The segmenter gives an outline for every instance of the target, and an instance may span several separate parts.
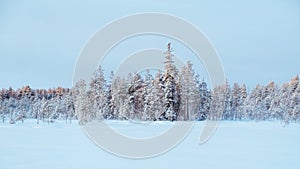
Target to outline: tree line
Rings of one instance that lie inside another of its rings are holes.
[[[21,88],[16,90],[15,90],[10,87],[9,89],[2,89],[0,92],[0,118],[2,122],[9,121],[9,123],[13,124],[17,121],[22,121],[26,118],[36,119],[38,124],[40,121],[47,122],[52,122],[56,119],[64,119],[68,122],[76,118],[74,108],[72,94],[72,89],[59,87],[47,90],[43,89],[33,89],[29,86],[25,86]]]
[[[207,84],[204,80],[200,80],[200,76],[195,73],[191,62],[189,62],[179,70],[174,63],[172,58],[173,56],[169,43],[165,54],[164,71],[158,71],[155,75],[149,71],[144,74],[130,74],[126,77],[122,77],[112,74],[107,81],[100,65],[90,81],[86,82],[82,80],[76,83],[72,89],[59,87],[54,89],[43,90],[45,89],[36,90],[32,89],[28,86],[15,90],[11,88],[0,90],[0,115],[3,122],[8,121],[11,123],[28,118],[36,119],[38,124],[40,121],[47,122],[52,122],[57,119],[63,119],[67,122],[77,119],[81,125],[95,119],[139,120],[148,121],[166,120],[170,121],[215,120],[253,120],[257,121],[274,120],[280,121],[285,124],[292,123],[300,123],[300,91],[299,76],[293,77],[290,82],[279,86],[272,82],[264,86],[258,85],[250,92],[248,92],[245,84],[241,85],[235,83],[231,87],[228,82],[211,90],[209,89]]]

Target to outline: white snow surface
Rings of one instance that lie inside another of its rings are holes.
[[[214,135],[208,142],[202,145],[199,144],[199,137],[205,122],[197,122],[189,135],[180,144],[170,151],[162,155],[152,158],[136,160],[123,158],[108,153],[97,146],[86,136],[76,121],[71,124],[67,124],[63,121],[57,121],[51,124],[45,123],[36,124],[35,120],[25,120],[23,124],[19,122],[15,124],[0,123],[0,169],[69,169],[91,169],[95,168],[112,169],[142,169],[147,168],[151,169],[168,168],[177,169],[175,168],[194,169],[204,168],[211,169],[232,169],[236,168],[251,169],[265,169],[286,168],[291,169],[300,167],[300,124],[292,124],[284,127],[278,122],[244,122],[222,121]],[[121,133],[139,137],[147,137],[152,135],[156,135],[170,128],[171,122],[159,122],[141,125],[124,121],[109,121],[108,124]]]

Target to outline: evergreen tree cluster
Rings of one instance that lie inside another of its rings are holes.
[[[154,75],[148,71],[142,75],[138,73],[124,77],[115,76],[112,72],[108,81],[106,80],[101,66],[96,70],[90,82],[80,81],[71,89],[59,87],[55,89],[43,90],[32,89],[28,86],[15,90],[11,88],[0,90],[0,116],[3,123],[8,120],[11,124],[17,121],[22,121],[26,118],[31,118],[36,119],[38,124],[41,121],[48,122],[52,122],[57,119],[63,119],[69,122],[74,119],[78,119],[80,124],[84,124],[94,119],[140,120],[145,121],[167,120],[171,121],[210,120],[253,120],[257,121],[272,120],[282,121],[284,124],[295,123],[300,123],[300,85],[298,76],[292,78],[290,82],[278,87],[273,81],[265,86],[257,85],[252,91],[248,92],[245,84],[241,85],[234,83],[232,87],[227,82],[223,85],[217,87],[210,91],[207,84],[204,80],[199,80],[199,76],[194,71],[190,61],[178,71],[172,59],[173,55],[169,43],[165,53],[164,72],[159,71]]]
[[[169,43],[165,56],[166,59],[164,72],[158,71],[154,77],[148,72],[143,76],[139,74],[132,75],[130,74],[126,77],[114,77],[112,73],[110,82],[106,83],[101,67],[97,70],[88,88],[83,80],[77,84],[80,85],[73,90],[78,91],[80,98],[74,108],[80,107],[75,110],[84,110],[82,113],[90,112],[93,113],[88,115],[82,115],[82,124],[94,118],[94,117],[108,119],[133,120],[146,120],[150,121],[163,120],[167,120],[172,121],[181,120],[185,121],[190,120],[253,120],[257,121],[270,120],[277,120],[287,124],[291,122],[300,123],[300,90],[299,77],[297,76],[287,83],[279,87],[273,81],[265,86],[258,85],[251,92],[247,92],[246,84],[240,85],[236,83],[231,87],[227,82],[223,85],[217,87],[210,91],[207,86],[207,82],[199,80],[199,75],[195,74],[190,61],[179,71],[176,67],[172,59],[173,55]],[[96,101],[92,91],[101,91],[97,98],[103,101]],[[88,101],[82,101],[85,97]],[[88,93],[87,98],[84,93]],[[81,115],[81,111],[76,112]],[[98,107],[94,105],[96,103]]]
[[[38,124],[40,121],[47,122],[52,122],[56,119],[64,119],[68,122],[71,122],[71,120],[76,118],[73,104],[72,91],[68,88],[64,88],[60,87],[46,90],[44,89],[31,89],[30,86],[25,86],[21,88],[14,91],[12,88],[6,89],[2,89],[0,92],[0,118],[2,122],[9,121],[9,123],[13,124],[17,121],[22,121],[26,118],[36,119]]]
[[[140,120],[147,121],[166,120],[170,121],[183,120],[205,120],[209,109],[209,103],[211,99],[210,92],[207,87],[207,85],[204,81],[200,82],[198,76],[194,72],[190,61],[179,71],[176,67],[172,58],[173,56],[169,43],[165,53],[164,72],[158,71],[154,76],[148,71],[143,75],[137,73],[133,75],[131,73],[126,77],[115,76],[112,74],[109,83],[105,80],[103,71],[101,67],[97,69],[88,85],[84,81],[80,81],[74,86],[73,93],[75,94],[74,103],[77,116],[81,124],[83,124],[93,119],[108,119],[131,120]]]
[[[230,120],[240,120],[271,121],[275,120],[280,121],[284,124],[295,123],[300,123],[300,91],[299,76],[297,75],[296,77],[292,78],[290,82],[284,84],[280,87],[276,85],[273,81],[265,86],[257,85],[248,95],[245,85],[240,86],[236,83],[234,83],[233,87],[230,87],[228,83],[213,89],[212,94],[212,100],[210,103],[210,110],[208,114],[208,119],[215,120],[215,119]],[[223,111],[222,115],[215,112],[220,112],[220,106]]]

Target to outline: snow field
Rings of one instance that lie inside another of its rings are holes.
[[[292,124],[284,127],[278,122],[244,122],[222,121],[213,137],[206,143],[202,145],[198,144],[200,134],[205,122],[197,122],[191,132],[181,144],[165,154],[152,158],[139,160],[135,160],[117,157],[99,148],[90,140],[86,136],[76,120],[70,124],[66,124],[65,121],[58,121],[49,124],[43,123],[37,125],[35,120],[25,120],[24,124],[19,122],[13,125],[0,123],[0,169],[19,169],[23,168],[38,169],[57,169],[70,168],[74,169],[91,168],[115,168],[132,169],[147,168],[151,169],[156,168],[183,168],[187,169],[200,168],[231,168],[241,168],[245,169],[270,168],[293,168],[298,169],[300,165],[300,136],[299,132],[300,128],[300,124]],[[107,123],[115,129],[125,135],[139,137],[145,137],[154,136],[166,130],[171,126],[171,122],[159,122],[141,125],[124,121],[108,121]]]

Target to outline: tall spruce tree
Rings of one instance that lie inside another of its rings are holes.
[[[162,83],[163,90],[164,94],[164,103],[163,112],[160,117],[160,120],[168,120],[172,121],[177,120],[178,113],[179,109],[179,95],[177,86],[178,76],[178,72],[172,58],[173,56],[171,49],[171,44],[169,43],[167,47],[167,51],[165,53],[165,57],[166,61],[164,62],[165,64],[165,72],[163,76]]]

